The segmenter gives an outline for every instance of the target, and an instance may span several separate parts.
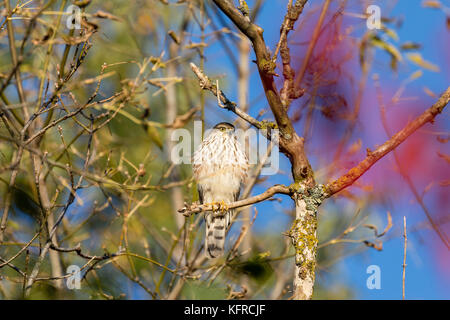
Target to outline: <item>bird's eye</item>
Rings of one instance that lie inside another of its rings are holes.
[[[224,127],[220,127],[221,132],[222,131],[225,131],[225,128]]]

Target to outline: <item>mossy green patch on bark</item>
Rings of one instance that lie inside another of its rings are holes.
[[[305,190],[306,190],[305,186],[300,182],[302,181],[297,181],[288,186],[290,192],[295,193],[304,194]]]
[[[297,181],[289,185],[289,189],[292,193],[296,193],[305,201],[306,205],[306,209],[310,211],[316,211],[326,197],[326,190],[324,185],[317,185],[311,188],[307,188],[303,185],[301,181]]]
[[[318,208],[321,204],[325,198],[325,194],[323,185],[316,185],[315,187],[307,189],[308,194],[303,197],[304,200],[306,204],[306,208],[307,210],[316,212]]]
[[[238,8],[244,16],[248,16],[250,12],[249,8],[246,2],[247,1],[242,1],[242,5],[240,6],[238,6]]]
[[[263,129],[267,130],[274,129],[278,129],[278,125],[276,123],[269,121],[265,120],[261,120],[263,121],[260,121],[260,126],[262,126],[258,129]]]
[[[293,193],[297,208],[301,212],[297,214],[297,218],[294,222],[289,232],[295,249],[295,259],[298,270],[298,276],[304,280],[308,277],[311,279],[315,279],[316,256],[318,240],[317,235],[317,214],[318,208],[326,196],[324,185],[317,185],[311,188],[307,188],[300,182],[296,182],[288,186]]]
[[[316,232],[317,228],[317,220],[314,214],[308,214],[308,216],[303,219],[296,219],[293,224],[289,233],[292,239],[296,254],[296,265],[300,267],[300,269],[304,271],[305,275],[315,271],[315,254],[318,241]]]
[[[274,75],[275,74],[276,62],[272,60],[267,60],[263,58],[259,63],[259,68],[263,71],[268,74]]]

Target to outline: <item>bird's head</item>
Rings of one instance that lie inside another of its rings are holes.
[[[217,124],[212,128],[216,131],[216,132],[228,135],[232,135],[234,133],[235,129],[235,127],[231,124],[227,122],[222,122]]]

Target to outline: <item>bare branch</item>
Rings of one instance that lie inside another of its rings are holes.
[[[450,86],[434,105],[428,109],[382,145],[374,151],[368,150],[367,157],[356,166],[338,179],[329,183],[326,187],[327,196],[329,197],[351,185],[381,158],[393,150],[418,129],[428,122],[432,123],[435,117],[443,110],[450,100]]]
[[[252,125],[259,129],[263,128],[263,122],[257,120],[246,113],[237,107],[236,103],[233,102],[228,99],[223,92],[223,91],[218,88],[211,81],[194,63],[190,63],[191,68],[198,78],[199,80],[200,87],[205,90],[211,91],[220,101],[224,105],[220,107],[223,107],[231,111]]]
[[[290,188],[286,186],[280,185],[274,185],[268,189],[264,192],[260,194],[249,198],[226,204],[226,209],[232,209],[242,207],[253,204],[261,202],[270,198],[276,194],[283,194],[290,195],[292,192]],[[207,211],[217,211],[223,209],[220,204],[193,204],[189,206],[186,205],[184,208],[177,210],[187,216],[196,213]]]
[[[292,4],[292,0],[290,0],[288,6],[280,32],[280,38],[274,54],[273,61],[275,62],[279,51],[280,53],[283,66],[283,73],[284,79],[283,87],[280,92],[282,102],[285,107],[289,105],[291,100],[299,98],[304,94],[304,90],[298,89],[294,86],[295,73],[290,64],[290,50],[287,43],[287,37],[290,30],[293,30],[294,25],[302,12],[307,0],[297,0],[293,6]]]
[[[274,81],[274,73],[275,65],[272,61],[263,37],[263,29],[257,25],[251,22],[236,8],[228,1],[224,0],[213,0],[214,2],[233,22],[252,42],[254,51],[256,56],[258,69],[260,74],[261,81],[263,85],[267,100],[273,113],[282,136],[289,140],[293,138],[294,132],[292,124],[282,103]]]

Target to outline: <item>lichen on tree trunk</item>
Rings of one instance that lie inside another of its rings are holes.
[[[315,279],[316,260],[318,239],[317,234],[317,210],[324,198],[324,193],[323,186],[319,186],[309,189],[305,192],[298,192],[294,194],[293,198],[295,202],[296,212],[296,218],[289,233],[295,250],[295,264],[294,287],[294,292],[293,299],[300,300],[308,300],[312,297]]]

